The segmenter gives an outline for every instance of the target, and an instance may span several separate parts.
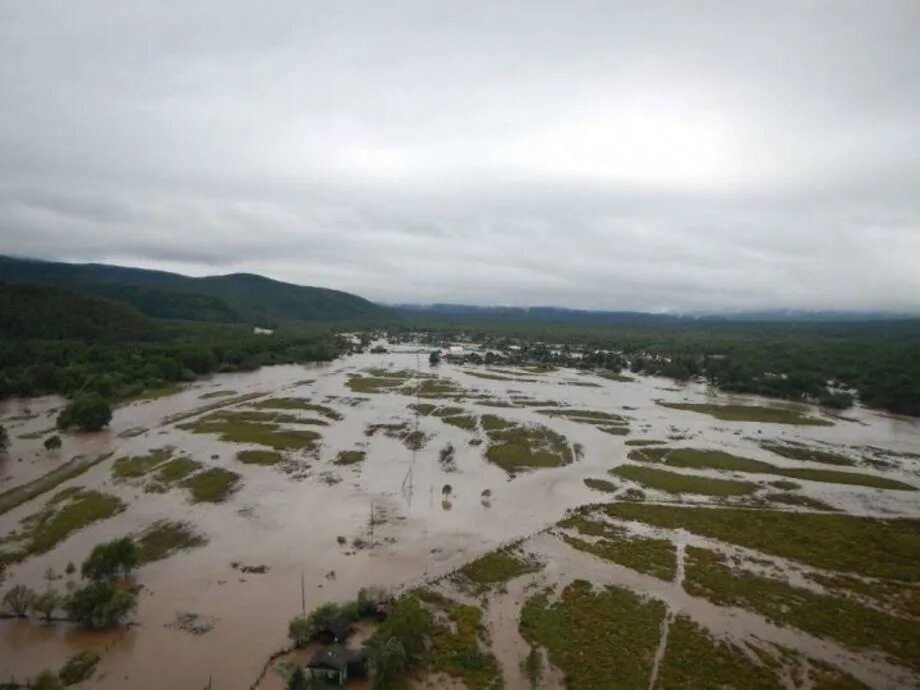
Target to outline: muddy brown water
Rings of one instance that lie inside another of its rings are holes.
[[[321,366],[272,366],[253,373],[221,375],[198,381],[176,395],[117,408],[110,430],[97,434],[65,434],[62,451],[51,457],[37,440],[20,436],[53,427],[54,410],[63,401],[50,397],[1,403],[0,411],[6,420],[13,442],[8,458],[0,461],[0,492],[33,480],[75,455],[114,454],[80,476],[59,485],[96,488],[120,497],[128,506],[124,512],[76,532],[51,551],[10,567],[3,588],[19,583],[43,587],[42,573],[50,566],[63,577],[54,584],[61,591],[76,578],[62,575],[68,562],[79,564],[99,541],[141,531],[159,519],[187,520],[209,539],[209,544],[142,567],[137,576],[143,587],[134,627],[107,633],[89,633],[61,625],[9,620],[0,622],[0,680],[30,678],[43,668],[57,668],[76,652],[93,648],[104,652],[98,671],[86,688],[204,688],[211,676],[213,688],[247,688],[259,675],[267,657],[286,644],[287,621],[301,609],[300,581],[303,575],[307,610],[327,600],[347,601],[363,586],[401,587],[444,574],[499,545],[534,534],[559,520],[567,509],[606,498],[582,484],[585,477],[604,477],[607,470],[626,459],[625,439],[683,437],[672,445],[716,448],[790,467],[828,467],[781,458],[759,448],[759,439],[788,439],[842,449],[857,458],[865,445],[909,453],[920,451],[920,423],[859,408],[828,427],[724,422],[705,415],[660,407],[655,400],[791,406],[748,396],[722,396],[697,383],[675,389],[671,382],[646,377],[627,384],[565,370],[533,377],[535,382],[489,380],[471,376],[465,368],[442,364],[435,370],[470,391],[507,400],[511,394],[625,415],[630,421],[630,436],[612,436],[587,425],[538,414],[533,408],[494,408],[470,400],[459,403],[468,410],[549,426],[584,448],[584,458],[569,466],[522,473],[513,479],[483,458],[486,445],[470,446],[470,440],[483,434],[454,428],[431,416],[417,421],[431,440],[417,453],[383,434],[366,437],[367,424],[414,421],[408,406],[415,398],[398,394],[356,394],[345,386],[348,374],[370,366],[416,368],[416,354],[393,352],[383,355],[356,355]],[[322,432],[322,446],[316,454],[290,453],[306,476],[296,478],[275,468],[244,465],[234,458],[243,445],[220,442],[214,435],[193,434],[163,420],[222,400],[200,396],[222,390],[309,398],[341,411],[344,419],[327,427],[308,427]],[[243,486],[223,504],[192,504],[183,489],[147,495],[138,483],[117,483],[110,477],[113,459],[167,446],[206,464],[223,466],[243,475]],[[915,493],[801,482],[806,492],[850,513],[920,517],[920,504]],[[47,493],[0,515],[0,534],[7,534],[44,505]],[[183,632],[172,625],[180,611],[213,618],[214,628],[201,636]],[[920,461],[893,457],[896,467],[882,474],[920,487]],[[347,468],[331,464],[337,451],[365,449],[366,461]],[[456,449],[457,472],[445,473],[438,464],[438,451],[450,441]],[[243,574],[230,563],[269,566],[265,574]],[[524,650],[513,637],[501,644],[515,658]],[[502,604],[500,630],[513,628]],[[374,543],[371,548],[352,548],[356,537]],[[449,503],[441,500],[444,484],[452,486]],[[598,387],[563,385],[572,381],[598,383]],[[481,495],[491,490],[491,501],[484,505]],[[657,592],[667,600],[674,588]],[[367,398],[355,406],[344,399]],[[371,535],[371,513],[377,518]],[[653,587],[645,579],[635,585]]]

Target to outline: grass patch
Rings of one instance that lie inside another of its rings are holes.
[[[330,407],[312,403],[309,400],[300,398],[272,398],[253,403],[252,407],[259,409],[268,409],[293,410],[315,412],[333,421],[340,421],[344,418],[342,414]]]
[[[453,602],[442,598],[439,605],[449,621],[450,625],[437,625],[430,636],[428,653],[429,671],[434,673],[441,672],[461,680],[468,690],[499,690],[502,686],[502,675],[495,657],[491,654],[483,651],[483,645],[480,638],[484,629],[482,622],[482,610],[477,607]]]
[[[0,515],[53,489],[63,483],[78,476],[95,465],[111,457],[111,453],[106,453],[93,458],[85,456],[77,456],[42,476],[30,482],[13,488],[0,494]]]
[[[854,465],[855,461],[848,457],[834,452],[818,449],[802,445],[789,443],[771,442],[767,441],[760,444],[761,448],[784,457],[791,459],[843,466]]]
[[[574,461],[572,451],[565,437],[545,427],[538,425],[521,426],[494,417],[505,426],[495,429],[496,423],[491,423],[492,429],[488,433],[491,443],[486,452],[486,458],[512,475],[519,470],[530,468],[555,467],[569,464]],[[492,415],[483,415],[483,423],[485,427],[487,417]]]
[[[482,427],[487,433],[508,428],[515,426],[516,425],[512,422],[496,415],[487,414],[482,416],[481,421]]]
[[[770,502],[825,511],[838,511],[834,507],[818,499],[799,494],[783,493],[769,493],[763,497]]]
[[[61,669],[58,675],[64,686],[69,686],[81,683],[91,678],[95,671],[97,665],[101,658],[99,654],[93,651],[83,651],[70,658]]]
[[[163,559],[179,551],[198,547],[207,544],[207,539],[198,533],[187,523],[167,521],[158,521],[152,525],[136,540],[139,550],[140,563],[147,563]]]
[[[765,462],[733,455],[722,451],[715,450],[651,448],[631,450],[628,457],[633,460],[652,462],[660,462],[673,467],[700,469],[710,469],[762,474],[771,474],[803,480],[852,485],[891,490],[917,490],[911,485],[885,477],[861,473],[805,468],[784,468]]]
[[[283,460],[282,454],[276,451],[268,450],[243,450],[236,453],[236,459],[245,464],[268,466],[276,465]]]
[[[363,451],[355,450],[345,450],[339,452],[334,460],[334,464],[347,466],[357,464],[363,462],[367,454]]]
[[[21,434],[17,436],[18,439],[27,440],[33,440],[37,439],[42,438],[57,431],[57,427],[52,427],[45,429],[36,431],[28,433]]]
[[[23,519],[20,523],[20,530],[9,535],[1,541],[14,547],[3,554],[2,561],[13,562],[49,551],[73,533],[95,522],[111,517],[125,509],[125,505],[116,497],[96,491],[73,487],[62,491],[49,499],[42,510]]]
[[[316,442],[321,438],[319,434],[310,430],[280,430],[276,423],[252,423],[232,421],[219,414],[209,415],[192,423],[179,425],[179,428],[196,433],[219,435],[221,441],[232,443],[241,443],[268,446],[276,450],[313,450],[316,446]]]
[[[625,445],[629,446],[640,447],[662,445],[666,442],[657,440],[649,439],[632,439],[626,441]]]
[[[910,519],[884,520],[837,514],[803,513],[741,508],[699,508],[617,503],[606,506],[605,510],[611,517],[640,521],[667,529],[682,528],[699,535],[735,544],[776,556],[787,558],[818,568],[910,582],[920,582],[920,563],[916,556],[920,551],[920,520]]]
[[[523,559],[512,550],[502,549],[488,554],[468,564],[459,570],[458,574],[468,582],[472,584],[479,593],[497,584],[503,583],[525,574],[538,571],[542,566],[535,561]]]
[[[476,429],[477,425],[477,418],[472,415],[455,415],[457,416],[442,417],[442,421],[446,424],[459,428],[466,431],[472,431]]]
[[[583,515],[575,515],[560,522],[559,526],[569,529],[574,529],[583,535],[594,537],[596,540],[590,542],[566,535],[562,538],[572,547],[649,575],[665,580],[674,580],[677,564],[675,547],[669,540],[642,537],[631,535],[621,528],[592,520]]]
[[[116,459],[112,467],[112,476],[118,479],[140,478],[147,474],[169,459],[173,453],[169,448],[151,450],[147,455],[140,456],[124,457]]]
[[[632,690],[648,686],[661,625],[667,608],[661,601],[644,599],[626,588],[608,587],[595,591],[587,581],[577,580],[563,589],[557,602],[551,604],[546,593],[537,595],[526,602],[521,612],[520,633],[533,646],[542,645],[547,651],[551,662],[565,674],[566,687],[575,689],[604,688],[611,690]]]
[[[758,489],[758,485],[751,482],[710,478],[696,475],[681,474],[652,468],[629,465],[624,465],[609,471],[613,475],[642,484],[647,487],[675,494],[687,493],[716,496],[736,496],[750,494]]]
[[[679,690],[685,688],[743,688],[753,690],[781,690],[786,687],[773,670],[752,660],[752,655],[736,645],[720,640],[716,640],[695,622],[686,616],[678,615],[670,624],[666,653],[662,659],[655,690]]]
[[[404,381],[396,378],[387,378],[371,376],[364,376],[355,374],[348,377],[346,384],[350,390],[357,393],[374,394],[393,392],[403,387]]]
[[[584,484],[589,488],[599,491],[610,493],[614,492],[619,488],[615,484],[605,479],[591,478],[584,478]]]
[[[759,406],[706,404],[692,403],[668,403],[659,401],[658,405],[672,409],[701,413],[726,421],[735,421],[818,426],[832,426],[833,422],[809,416],[794,410]]]
[[[746,571],[733,571],[719,553],[688,545],[686,552],[686,571],[685,588],[691,595],[704,597],[721,606],[735,606],[752,610],[778,623],[791,625],[815,636],[834,639],[853,649],[875,650],[886,653],[902,664],[920,671],[920,641],[914,621],[898,617],[867,607],[848,599],[820,594]]]
[[[189,477],[182,482],[182,486],[191,490],[193,502],[206,502],[219,503],[227,499],[239,486],[241,476],[237,473],[220,468],[214,467],[198,473]]]
[[[139,394],[128,399],[127,402],[144,401],[148,401],[170,396],[184,391],[184,386],[177,384],[166,385],[146,390]]]
[[[195,461],[185,457],[180,457],[173,459],[162,465],[154,476],[154,479],[165,484],[171,484],[183,479],[200,468],[201,464]]]
[[[229,396],[238,395],[238,392],[233,390],[223,390],[219,391],[216,391],[205,393],[199,396],[199,399],[206,400]]]

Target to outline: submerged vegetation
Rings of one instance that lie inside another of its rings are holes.
[[[468,564],[459,570],[458,574],[462,582],[470,584],[477,592],[481,592],[495,585],[504,583],[519,576],[539,570],[542,566],[531,559],[526,559],[512,549],[503,549],[488,554]]]
[[[545,647],[551,662],[565,674],[567,688],[604,688],[630,690],[648,686],[666,607],[661,601],[644,599],[628,589],[611,586],[594,590],[589,582],[578,580],[563,588],[557,601],[552,602],[547,592],[539,594],[526,601],[521,613],[520,632],[531,645]]]
[[[605,511],[610,517],[628,520],[636,520],[667,529],[683,529],[696,534],[757,550],[767,554],[795,560],[814,567],[913,583],[920,582],[920,564],[914,556],[920,552],[920,521],[911,519],[896,519],[884,520],[837,514],[804,513],[740,508],[705,508],[619,503],[606,506]]]
[[[697,403],[678,403],[658,402],[659,405],[672,409],[695,412],[709,415],[721,420],[798,425],[831,426],[832,422],[810,416],[795,410],[780,408],[744,405],[724,405]]]
[[[574,460],[572,450],[566,438],[560,434],[542,425],[521,425],[490,415],[483,415],[482,426],[487,433],[491,443],[486,452],[486,458],[512,475],[517,472],[531,468],[552,467],[570,464]]]
[[[872,474],[808,468],[789,468],[777,466],[767,462],[747,458],[716,450],[703,450],[688,448],[671,449],[654,447],[656,448],[640,448],[630,451],[629,458],[637,461],[658,462],[675,467],[684,468],[720,470],[759,474],[770,474],[803,480],[861,486],[893,490],[918,490],[914,486],[900,481]]]
[[[610,473],[621,478],[639,483],[646,487],[676,494],[686,493],[715,496],[739,496],[754,493],[759,487],[756,483],[742,481],[712,478],[696,475],[671,472],[654,468],[631,465],[623,465],[609,471]]]

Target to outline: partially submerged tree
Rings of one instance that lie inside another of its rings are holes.
[[[8,449],[10,441],[9,440],[9,435],[5,427],[0,423],[0,456],[6,453]]]
[[[121,577],[126,579],[139,564],[139,551],[137,545],[131,537],[124,537],[97,545],[82,566],[81,573],[83,577],[96,581],[115,580]]]
[[[130,613],[137,607],[137,594],[132,590],[117,586],[110,582],[97,580],[77,590],[68,600],[66,604],[66,609],[70,617],[85,627],[96,629],[115,627]]]
[[[112,416],[112,411],[110,405],[101,395],[94,393],[82,394],[69,403],[60,413],[57,420],[57,428],[64,429],[75,427],[85,431],[98,431],[108,426]]]
[[[13,587],[7,591],[3,598],[3,604],[4,608],[16,616],[21,618],[26,616],[31,608],[35,595],[32,589],[24,585],[20,584]]]
[[[62,446],[62,441],[59,435],[52,435],[45,439],[43,445],[46,450],[50,453],[59,450]]]
[[[32,609],[47,622],[50,622],[56,610],[63,603],[61,598],[53,589],[48,589],[43,593],[34,597],[32,604]]]

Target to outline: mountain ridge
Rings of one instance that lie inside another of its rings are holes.
[[[13,284],[49,285],[130,305],[151,318],[234,323],[247,322],[268,327],[287,322],[374,320],[392,316],[390,310],[354,294],[327,288],[297,285],[250,273],[237,273],[200,277],[193,277],[171,272],[97,263],[69,263],[0,255],[0,281]]]

